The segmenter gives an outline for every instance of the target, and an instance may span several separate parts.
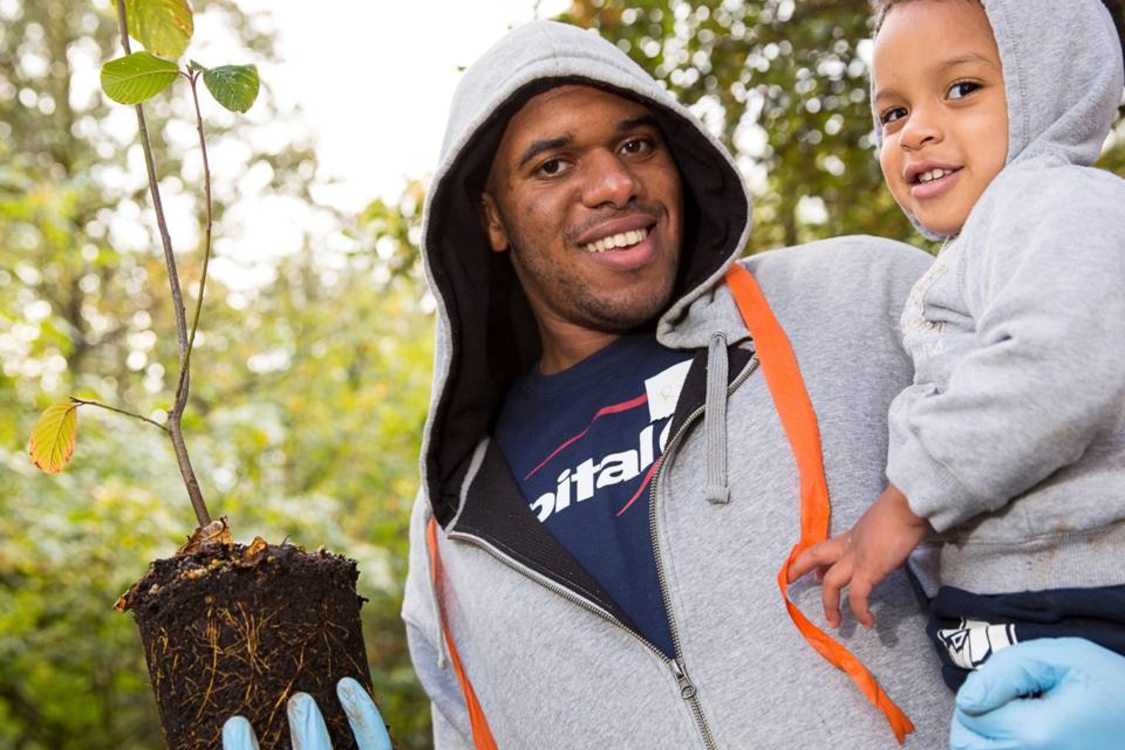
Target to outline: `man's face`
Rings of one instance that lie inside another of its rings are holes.
[[[1008,118],[1001,62],[988,20],[980,3],[975,0],[915,0],[895,7],[889,14],[875,40],[873,59],[874,104],[885,135],[879,156],[884,177],[897,202],[930,230],[947,236],[959,233],[977,199],[1005,164],[1008,144]]]
[[[592,87],[568,85],[549,90],[529,100],[508,124],[493,163],[483,200],[484,222],[493,251],[510,251],[512,264],[531,305],[543,337],[545,362],[556,346],[570,347],[575,339],[612,338],[654,318],[669,304],[680,255],[681,233],[681,185],[677,168],[650,111],[644,106]]]

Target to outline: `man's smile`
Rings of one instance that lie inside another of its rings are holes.
[[[581,246],[587,252],[599,253],[610,250],[629,247],[641,243],[648,235],[650,231],[646,228],[636,230],[632,230],[608,236]]]
[[[639,211],[635,210],[625,215],[614,218],[602,218],[586,224],[584,228],[575,233],[575,244],[581,249],[587,252],[598,253],[608,250],[630,247],[646,240],[657,223],[658,208],[646,206]]]

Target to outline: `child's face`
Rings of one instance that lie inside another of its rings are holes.
[[[913,0],[891,10],[876,38],[873,57],[874,105],[885,134],[879,159],[886,182],[899,205],[935,234],[957,235],[979,197],[1005,163],[1008,143],[1008,120],[1001,62],[991,29],[980,2],[965,0]]]

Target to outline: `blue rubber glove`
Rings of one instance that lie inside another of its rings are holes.
[[[950,737],[952,750],[1117,750],[1125,746],[1125,658],[1079,637],[1035,640],[1013,645],[994,654],[981,669],[971,674],[958,692]]]
[[[337,695],[345,712],[360,750],[391,750],[392,745],[381,716],[366,690],[352,678],[342,678],[337,685]],[[287,711],[293,747],[303,750],[331,750],[331,744],[324,720],[313,698],[305,693],[296,693],[288,700]],[[241,716],[234,716],[223,725],[222,740],[223,750],[259,750],[257,739],[249,722]]]

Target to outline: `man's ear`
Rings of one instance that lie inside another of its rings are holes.
[[[494,252],[505,252],[509,246],[509,241],[496,200],[489,192],[483,192],[480,204],[482,225],[488,237],[491,248]]]

